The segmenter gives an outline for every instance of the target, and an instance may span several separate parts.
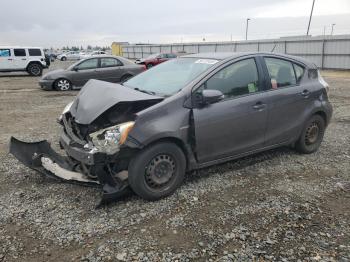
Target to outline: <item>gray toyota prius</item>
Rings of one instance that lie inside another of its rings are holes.
[[[66,181],[96,186],[103,189],[102,203],[118,199],[133,191],[146,200],[156,200],[171,194],[181,185],[186,172],[231,160],[273,148],[287,145],[292,146],[299,152],[308,154],[315,152],[319,148],[332,114],[332,107],[328,99],[328,86],[321,76],[315,65],[301,58],[273,53],[199,53],[174,59],[144,72],[121,84],[114,84],[91,79],[83,88],[72,103],[68,104],[59,119],[62,129],[60,145],[67,155],[63,156],[55,152],[47,141],[32,143],[23,142],[12,137],[9,151],[27,166],[49,176]]]

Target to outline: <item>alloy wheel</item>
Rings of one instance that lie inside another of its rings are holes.
[[[68,80],[64,79],[60,79],[59,81],[58,79],[57,85],[58,89],[62,91],[66,91],[70,89],[70,82]]]
[[[31,74],[35,76],[41,75],[40,74],[41,70],[39,65],[35,64],[33,64],[32,66],[31,64],[30,70]]]

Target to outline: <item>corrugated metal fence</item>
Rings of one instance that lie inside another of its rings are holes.
[[[314,63],[320,68],[329,69],[350,69],[350,35],[335,36],[301,37],[297,37],[263,40],[246,41],[224,42],[213,42],[164,44],[136,45],[127,45],[123,46],[123,56],[132,59],[143,58],[156,53],[178,53],[223,52],[243,52],[250,51],[271,52],[281,53],[299,56],[305,58]]]

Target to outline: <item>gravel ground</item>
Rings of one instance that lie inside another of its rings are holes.
[[[99,190],[55,182],[28,169],[7,153],[7,144],[11,135],[28,140],[48,139],[56,145],[60,127],[54,122],[65,105],[73,99],[77,92],[62,93],[41,91],[37,84],[38,78],[26,76],[22,74],[0,75],[0,261],[188,261],[192,260],[207,261],[350,261],[350,72],[324,71],[324,76],[331,86],[330,96],[334,107],[334,116],[327,130],[323,144],[317,154],[301,155],[288,148],[273,150],[188,174],[184,185],[172,196],[157,202],[147,202],[135,196],[98,210],[95,207],[101,195]],[[52,68],[66,67],[68,63],[54,62]]]

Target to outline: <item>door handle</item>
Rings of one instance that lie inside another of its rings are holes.
[[[254,106],[253,104],[253,109],[257,110],[261,110],[265,108],[266,106],[267,105],[261,102],[257,102]]]
[[[26,58],[22,58],[21,60],[26,60]]]
[[[310,95],[310,91],[305,89],[305,91],[304,89],[301,93],[302,96],[307,97]]]
[[[11,61],[14,60],[10,58],[7,60]]]

